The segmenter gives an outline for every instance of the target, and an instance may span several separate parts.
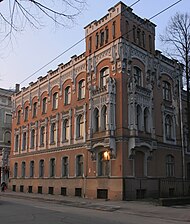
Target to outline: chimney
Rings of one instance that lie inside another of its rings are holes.
[[[18,93],[20,90],[20,84],[16,84],[15,87],[15,93]]]

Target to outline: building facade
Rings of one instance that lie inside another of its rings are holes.
[[[9,175],[9,157],[11,146],[11,141],[12,121],[12,107],[11,96],[13,93],[13,91],[0,88],[0,175],[0,183],[4,182],[3,181],[7,182]]]
[[[10,187],[13,191],[56,194],[87,197],[92,198],[108,198],[112,200],[119,200],[139,197],[139,195],[155,196],[158,191],[157,180],[161,178],[181,178],[185,175],[182,168],[185,163],[185,153],[182,149],[181,132],[182,128],[180,94],[181,87],[182,67],[177,61],[171,60],[155,50],[155,26],[152,22],[142,19],[133,13],[131,8],[120,2],[108,10],[108,14],[99,20],[91,23],[85,27],[86,49],[84,53],[78,56],[74,55],[68,63],[59,65],[56,70],[48,72],[46,76],[39,77],[37,81],[13,95],[13,114]],[[147,180],[145,186],[139,189],[139,181]],[[167,187],[167,191],[171,191],[171,187]]]

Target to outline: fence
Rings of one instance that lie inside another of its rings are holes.
[[[124,192],[123,199],[126,200],[142,199],[149,198],[162,198],[175,197],[190,196],[190,180],[186,180],[175,178],[124,178],[123,182],[123,186]]]

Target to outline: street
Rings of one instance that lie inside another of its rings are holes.
[[[120,209],[112,211],[103,211],[95,209],[81,208],[51,202],[38,200],[28,199],[22,199],[7,197],[0,197],[0,222],[6,224],[21,224],[23,223],[32,224],[87,224],[91,223],[92,224],[118,224],[131,224],[142,223],[150,224],[179,223],[188,223],[187,219],[179,221],[180,220],[167,219],[163,217],[151,217],[151,214],[147,215],[143,214],[135,214],[135,212],[120,210]],[[189,212],[189,210],[186,211]]]

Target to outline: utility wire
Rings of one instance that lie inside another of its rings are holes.
[[[18,84],[21,84],[25,82],[25,81],[32,77],[40,71],[56,60],[64,54],[76,46],[84,40],[85,40],[85,37],[81,39],[70,47],[57,56],[47,63],[41,67],[33,73],[27,77],[22,81]],[[129,7],[131,7],[138,3],[140,0],[138,0],[131,5]],[[128,7],[127,6],[122,12],[122,13],[127,10]]]
[[[32,77],[40,71],[56,60],[64,54],[76,46],[84,40],[85,40],[85,37],[81,39],[70,47],[68,48],[60,54],[44,65],[29,76],[19,83],[21,84],[27,80]],[[156,17],[164,12],[168,10],[179,3],[180,2],[183,0],[178,0],[178,1],[174,3],[157,13],[148,19],[149,20],[150,20]],[[129,7],[131,7],[138,3],[141,0],[138,0],[131,5]],[[123,36],[131,32],[134,29],[132,29],[127,32],[128,33],[123,34]],[[126,7],[121,13],[122,13],[126,11],[128,7]],[[140,27],[143,23],[139,25]],[[144,22],[146,22],[145,20]]]

